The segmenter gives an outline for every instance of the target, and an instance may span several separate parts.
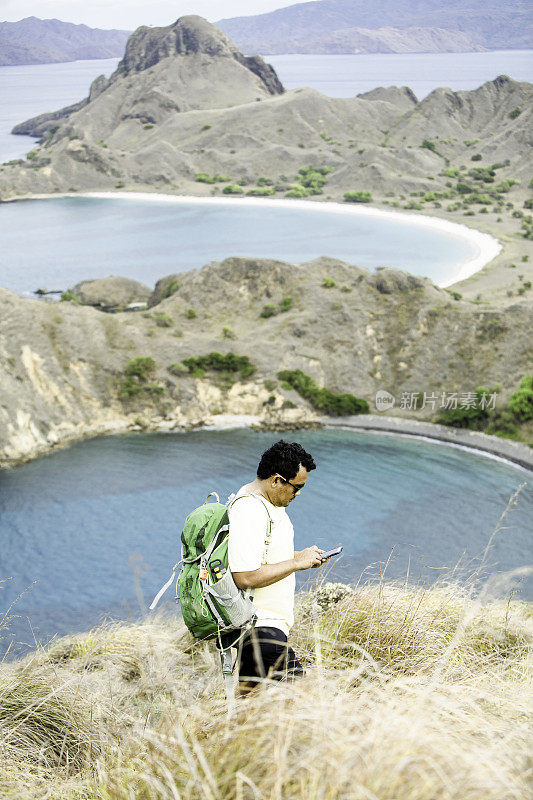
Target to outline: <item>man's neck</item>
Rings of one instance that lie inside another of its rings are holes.
[[[253,482],[249,483],[246,488],[251,492],[259,495],[265,498],[269,502],[273,505],[272,500],[268,492],[268,481],[263,481],[257,478]]]

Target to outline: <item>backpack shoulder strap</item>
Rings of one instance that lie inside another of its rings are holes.
[[[268,527],[265,536],[263,556],[262,563],[266,563],[267,556],[269,547],[271,542],[272,534],[273,519],[267,504],[265,500],[259,495],[251,493],[245,493],[236,497],[234,494],[229,496],[227,503],[228,510],[238,500],[244,497],[251,497],[260,501],[268,516]]]

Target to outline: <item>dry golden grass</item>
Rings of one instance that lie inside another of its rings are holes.
[[[293,644],[306,663],[308,675],[294,684],[266,684],[249,698],[237,701],[235,715],[228,719],[218,660],[211,645],[194,645],[180,620],[157,615],[137,625],[109,625],[59,642],[0,669],[0,797],[14,800],[45,797],[49,800],[345,800],[524,800],[531,788],[532,771],[530,646],[532,635],[531,606],[515,600],[484,600],[456,582],[427,588],[383,582],[355,587],[327,584],[299,597]]]

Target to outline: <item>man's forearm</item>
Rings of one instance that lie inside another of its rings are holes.
[[[295,558],[274,564],[264,564],[256,570],[247,572],[233,572],[232,574],[238,588],[243,589],[254,589],[267,587],[290,575],[296,571],[297,567]]]

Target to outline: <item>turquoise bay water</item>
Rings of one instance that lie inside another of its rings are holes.
[[[363,267],[391,266],[429,277],[435,282],[454,278],[462,262],[477,255],[478,249],[473,243],[445,232],[418,226],[415,220],[402,221],[324,212],[310,204],[307,209],[236,203],[229,199],[222,205],[175,203],[128,199],[60,198],[48,200],[24,201],[0,205],[0,285],[20,294],[30,294],[39,287],[64,290],[81,280],[115,275],[129,277],[150,285],[167,274],[189,270],[231,256],[245,256],[273,258],[299,263],[324,255],[332,256]]]
[[[14,578],[0,585],[1,614],[23,589],[38,581],[16,604],[8,638],[0,643],[0,650],[13,640],[15,652],[21,652],[36,639],[47,641],[52,636],[86,629],[110,614],[119,618],[135,618],[141,613],[135,582],[147,606],[178,559],[178,539],[185,516],[214,489],[223,497],[253,478],[260,453],[277,438],[274,434],[235,430],[105,437],[81,443],[0,475],[0,578]],[[533,505],[531,473],[475,453],[402,437],[334,430],[289,432],[285,438],[298,440],[314,456],[319,468],[311,474],[304,492],[288,507],[296,532],[296,550],[315,543],[324,548],[344,544],[343,558],[328,566],[329,578],[348,582],[375,580],[393,553],[385,574],[430,583],[462,559],[462,575],[472,574],[510,496],[524,480],[529,481],[496,538],[482,573],[485,577],[515,569],[532,561],[530,534]],[[521,596],[533,597],[532,579],[520,585]],[[320,577],[315,571],[298,574],[298,584]],[[497,591],[504,596],[511,584],[504,584]]]

